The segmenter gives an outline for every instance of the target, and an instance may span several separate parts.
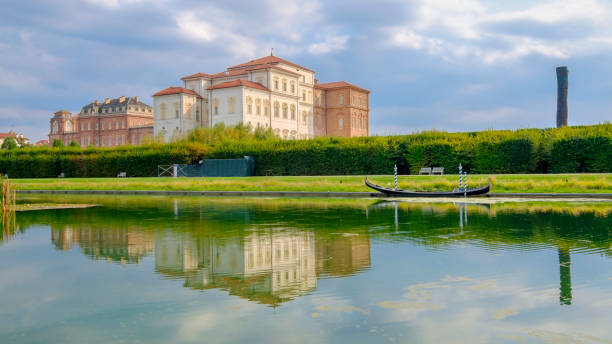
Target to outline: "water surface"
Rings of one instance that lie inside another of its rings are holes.
[[[486,205],[454,203],[428,204],[355,200],[127,197],[123,196],[28,196],[31,200],[102,204],[97,208],[56,210],[17,213],[15,228],[4,228],[0,249],[0,342],[122,343],[195,342],[281,342],[286,343],[365,342],[430,343],[451,342],[488,343],[589,343],[612,342],[612,235],[612,203],[510,203]]]

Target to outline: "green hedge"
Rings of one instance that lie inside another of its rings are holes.
[[[395,164],[401,173],[416,173],[424,166],[440,166],[445,168],[446,173],[456,173],[460,162],[469,173],[553,173],[612,172],[612,123],[592,126],[569,127],[558,129],[529,129],[513,131],[491,131],[463,133],[428,132],[402,136],[354,138],[322,138],[311,140],[286,141],[275,139],[236,141],[225,141],[215,144],[206,144],[188,141],[140,146],[124,146],[115,148],[37,147],[9,150],[0,150],[0,173],[19,178],[31,178],[54,177],[63,172],[66,177],[113,177],[123,170],[130,176],[157,176],[157,165],[197,163],[201,159],[238,158],[248,154],[256,159],[256,174],[291,175],[382,174],[390,174]]]

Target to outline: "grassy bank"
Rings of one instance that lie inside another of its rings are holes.
[[[27,190],[160,190],[193,191],[307,191],[334,192],[360,192],[373,191],[364,185],[364,176],[274,176],[270,177],[199,178],[86,178],[16,179],[12,180],[18,189]],[[473,187],[489,183],[493,186],[491,192],[502,193],[544,192],[549,193],[612,193],[612,174],[505,174],[501,175],[472,175],[468,177],[469,186]],[[458,187],[458,175],[432,176],[399,176],[400,188],[415,190],[448,190]],[[369,176],[371,180],[380,185],[393,186],[393,176]]]

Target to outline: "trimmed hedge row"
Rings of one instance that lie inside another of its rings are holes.
[[[157,166],[178,163],[195,163],[201,159],[236,158],[249,155],[256,159],[256,175],[324,175],[347,174],[390,174],[396,164],[400,173],[416,173],[424,166],[443,166],[447,173],[456,173],[460,162],[469,173],[549,173],[612,172],[612,123],[593,126],[569,127],[558,129],[531,129],[512,131],[492,131],[465,133],[428,132],[403,136],[352,138],[323,138],[311,140],[284,141],[276,139],[223,142],[215,145],[209,145],[186,141],[167,144],[155,144],[143,146],[124,146],[116,148],[85,148],[71,147],[59,148],[37,147],[0,151],[0,173],[19,178],[55,177],[63,172],[66,177],[113,177],[123,170],[130,176],[157,176]]]

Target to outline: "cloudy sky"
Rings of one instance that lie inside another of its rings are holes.
[[[566,64],[570,71],[569,106],[569,125],[601,123],[612,119],[612,4],[607,0],[539,0],[496,1],[474,0],[333,1],[269,0],[254,1],[150,0],[20,0],[0,0],[0,133],[13,129],[35,140],[46,138],[50,114],[60,109],[78,112],[82,106],[96,99],[122,96],[139,96],[150,104],[154,92],[172,85],[181,85],[180,77],[196,72],[217,73],[229,66],[268,54],[273,46],[276,55],[315,70],[320,82],[346,80],[371,90],[371,134],[407,133],[430,129],[457,131],[555,126],[556,84],[555,67]]]

